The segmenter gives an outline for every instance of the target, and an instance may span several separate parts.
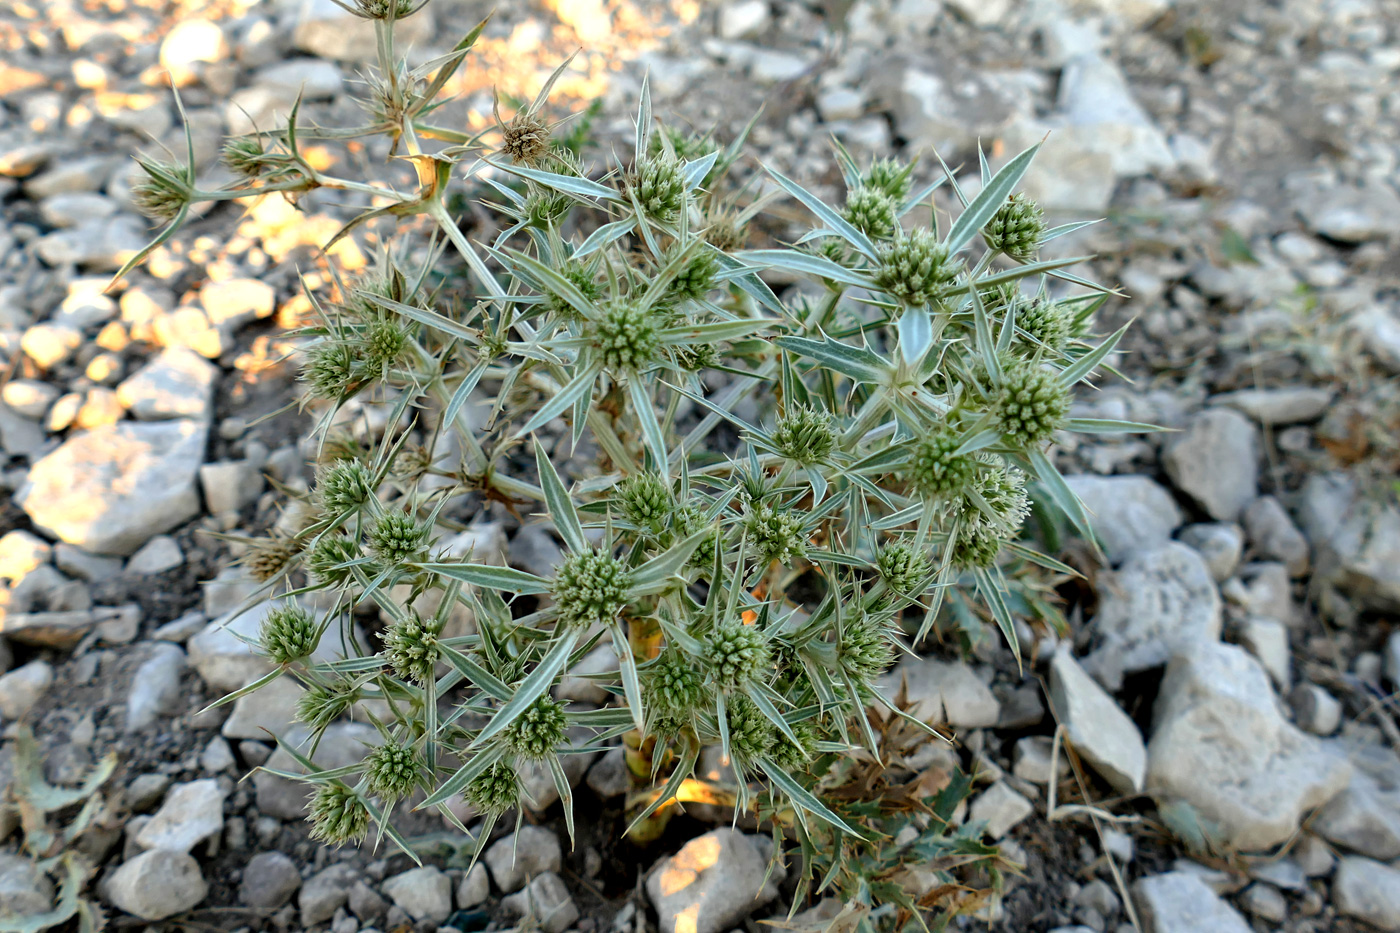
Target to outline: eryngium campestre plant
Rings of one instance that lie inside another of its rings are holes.
[[[756,177],[734,181],[746,133],[730,143],[658,128],[644,82],[633,142],[613,163],[595,167],[550,132],[544,92],[492,135],[471,137],[437,122],[439,98],[482,27],[467,36],[452,55],[411,70],[393,54],[393,20],[417,7],[355,0],[380,35],[367,127],[418,167],[418,188],[340,177],[305,160],[301,147],[354,135],[304,122],[235,140],[224,150],[237,179],[219,191],[198,191],[184,167],[151,165],[138,201],[173,234],[191,203],[330,189],[373,195],[377,204],[345,227],[409,218],[370,272],[307,293],[318,320],[302,330],[304,405],[318,416],[319,464],[294,539],[265,538],[246,563],[278,607],[267,613],[258,646],[276,670],[235,696],[287,675],[305,687],[295,712],[317,740],[338,717],[369,717],[384,739],[357,767],[306,774],[317,790],[309,813],[317,837],[336,844],[364,838],[371,823],[404,849],[388,813],[408,799],[462,828],[446,802],[460,795],[486,819],[473,836],[485,842],[496,818],[522,805],[521,767],[539,767],[572,802],[561,755],[624,737],[638,788],[635,820],[662,819],[709,744],[731,754],[739,777],[731,798],[790,829],[807,854],[816,839],[839,839],[823,858],[854,858],[859,809],[826,795],[832,762],[883,760],[867,706],[921,729],[874,686],[895,657],[944,620],[945,593],[963,610],[976,597],[1016,651],[1011,584],[1035,565],[1059,569],[1022,534],[1033,492],[1089,538],[1084,510],[1055,468],[1048,448],[1060,430],[1139,431],[1145,426],[1070,418],[1071,392],[1111,354],[1122,332],[1096,343],[1083,336],[1106,292],[1062,271],[1072,260],[1033,261],[1041,245],[1075,227],[1046,229],[1038,206],[1016,190],[1037,149],[1018,153],[967,197],[951,174],[916,186],[914,165],[885,159],[863,169],[837,144],[845,194],[834,207],[773,168],[753,166],[812,215],[805,231],[764,216]],[[450,544],[481,501],[547,520],[564,546],[556,568],[540,576]],[[500,232],[488,245],[467,239],[447,205],[461,186],[500,213]],[[617,659],[585,676],[610,698],[598,708],[558,701],[553,688],[601,645]],[[961,211],[941,232],[928,224],[935,189],[946,185]],[[385,412],[355,438],[344,433],[343,408],[363,404]],[[758,272],[809,279],[802,297],[784,301]],[[798,245],[743,250],[761,232]],[[753,424],[734,413],[742,399],[757,402]],[[364,629],[354,620],[376,606],[380,625]]]

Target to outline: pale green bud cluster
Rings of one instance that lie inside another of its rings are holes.
[[[933,304],[945,298],[957,279],[962,266],[930,230],[917,229],[898,237],[881,247],[878,265],[873,275],[876,286],[905,306],[921,306]]]
[[[944,498],[961,492],[971,480],[975,470],[974,456],[957,453],[962,441],[957,434],[945,428],[934,431],[914,441],[909,472],[909,481],[921,495],[932,499]]]
[[[783,456],[800,464],[809,465],[823,461],[830,455],[836,444],[836,438],[831,415],[826,411],[805,406],[797,406],[780,417],[772,435],[774,445]]]
[[[1071,316],[1062,305],[1047,298],[1036,298],[1021,305],[1016,312],[1016,325],[1025,333],[1033,347],[1042,347],[1054,354],[1062,353],[1071,339],[1073,323]]]
[[[363,841],[368,831],[370,815],[364,801],[354,791],[337,780],[320,785],[309,805],[308,819],[312,824],[311,837],[327,844],[336,846]]]
[[[899,225],[898,205],[893,197],[879,187],[859,186],[848,193],[843,216],[852,226],[875,239],[886,239],[893,236]]]
[[[1068,418],[1071,404],[1069,393],[1053,371],[1033,363],[1023,363],[1011,367],[1004,374],[995,401],[995,408],[999,429],[1010,442],[1025,447],[1043,442],[1064,426]]]
[[[664,153],[643,158],[631,180],[631,190],[647,217],[664,222],[674,220],[684,206],[686,199],[683,165],[679,158]]]
[[[627,604],[631,578],[624,564],[610,554],[595,549],[568,555],[557,569],[552,593],[561,624],[568,626],[595,624],[609,622],[616,618]]]
[[[739,621],[729,621],[720,624],[710,636],[706,644],[705,665],[713,675],[717,688],[726,694],[743,688],[766,674],[772,662],[772,651],[767,639],[755,626],[746,625]]]
[[[367,784],[372,792],[388,803],[408,796],[414,788],[420,776],[421,764],[415,751],[409,746],[395,742],[388,742],[372,750],[365,760]]]
[[[276,664],[285,665],[306,659],[315,651],[320,635],[319,626],[309,612],[298,606],[288,606],[270,611],[265,617],[260,627],[260,643],[265,654]]]
[[[431,530],[429,525],[407,512],[394,510],[384,512],[376,521],[369,532],[368,539],[370,549],[378,559],[386,564],[400,564],[411,561],[421,556],[427,545]]]
[[[472,779],[463,790],[464,799],[478,811],[486,815],[498,815],[517,806],[522,796],[522,786],[514,768],[505,762],[497,762]]]
[[[1036,202],[1021,193],[1013,195],[997,212],[983,230],[983,237],[989,248],[999,250],[1018,262],[1027,263],[1035,260],[1047,229],[1042,210]]]
[[[676,508],[675,497],[668,483],[654,472],[639,472],[626,477],[618,486],[618,495],[624,516],[631,522],[648,534],[659,535],[665,530]]]
[[[438,641],[443,629],[443,622],[435,617],[426,619],[411,611],[406,617],[391,624],[383,633],[383,655],[397,675],[421,685],[433,682],[435,666],[441,658],[441,648]]]
[[[654,362],[658,354],[660,323],[651,310],[626,299],[617,299],[604,304],[600,319],[588,322],[586,332],[592,345],[608,369],[615,372],[637,371]]]
[[[933,561],[927,550],[921,550],[904,541],[895,541],[882,548],[877,557],[877,570],[884,583],[897,593],[907,595],[914,594],[927,585],[933,571]]]
[[[323,467],[319,473],[316,489],[316,496],[320,504],[328,513],[337,514],[362,509],[374,495],[374,480],[369,468],[362,462],[356,459],[341,459]]]
[[[775,561],[787,567],[806,555],[808,543],[801,516],[792,511],[783,509],[767,503],[758,503],[745,510],[744,530],[763,562]]]
[[[504,733],[504,741],[511,751],[527,760],[539,760],[548,756],[565,741],[566,723],[563,704],[545,696],[539,699],[511,723]]]

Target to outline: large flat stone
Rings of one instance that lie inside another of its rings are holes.
[[[120,422],[80,433],[34,464],[15,499],[37,526],[66,542],[93,553],[126,556],[134,552],[155,535],[169,531],[197,516],[202,509],[196,483],[198,469],[204,458],[207,429],[201,422],[176,421],[165,423]]]

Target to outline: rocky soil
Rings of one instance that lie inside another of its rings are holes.
[[[975,167],[979,138],[995,158],[1048,138],[1027,187],[1054,216],[1108,218],[1053,245],[1059,255],[1095,253],[1099,280],[1122,283],[1101,324],[1136,320],[1116,378],[1079,402],[1082,415],[1156,422],[1173,433],[1104,440],[1064,436],[1054,455],[1096,517],[1107,564],[1071,541],[1065,554],[1086,576],[1060,589],[1072,625],[1068,639],[1027,625],[1024,672],[991,632],[960,649],[957,632],[893,672],[926,717],[958,736],[954,756],[979,782],[967,813],[1026,868],[968,929],[1201,933],[1400,930],[1400,734],[1390,697],[1400,685],[1400,382],[1400,196],[1393,183],[1400,150],[1400,3],[1389,0],[679,0],[544,0],[500,9],[461,79],[461,120],[484,127],[493,86],[525,96],[575,47],[585,49],[560,85],[560,112],[600,99],[599,143],[623,139],[641,75],[649,73],[659,116],[730,135],[762,105],[753,153],[830,193],[840,184],[827,140],[834,133],[862,158],[891,153]],[[764,874],[767,839],[691,816],[644,850],[616,840],[627,782],[619,751],[573,758],[584,819],[571,851],[546,800],[469,871],[441,822],[408,823],[430,855],[423,868],[385,850],[329,850],[308,840],[302,787],[254,768],[287,766],[267,736],[288,730],[297,688],[288,680],[226,708],[199,710],[265,669],[235,634],[256,631],[256,612],[225,623],[253,587],[236,564],[239,538],[280,522],[273,484],[304,488],[314,448],[295,409],[295,348],[281,335],[307,312],[297,275],[316,289],[329,280],[314,251],[347,213],[334,198],[227,206],[206,213],[108,297],[108,276],[149,234],[129,203],[134,151],[184,147],[167,81],[179,84],[201,170],[216,185],[221,136],[268,123],[303,91],[311,118],[352,117],[357,78],[374,48],[329,0],[21,0],[0,6],[0,479],[11,502],[1,510],[0,783],[9,783],[21,723],[39,735],[48,782],[71,785],[109,751],[119,755],[94,897],[122,924],[166,922],[202,929],[477,930],[525,917],[550,933],[720,933],[786,912],[793,882]],[[500,509],[481,508],[472,530],[479,547],[528,570],[549,566],[557,544]],[[487,11],[478,0],[435,0],[403,25],[419,61],[443,51]],[[0,915],[45,911],[54,893],[13,850],[0,851]],[[327,768],[354,761],[365,725],[342,722],[316,754]],[[370,244],[344,243],[334,257],[346,269],[363,267]],[[371,432],[382,411],[351,409],[345,426]]]

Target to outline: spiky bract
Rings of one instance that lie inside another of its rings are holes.
[[[335,846],[362,841],[367,833],[371,816],[365,803],[355,791],[337,780],[320,785],[312,799],[308,809],[308,819],[312,824],[311,837]]]
[[[431,683],[434,677],[434,669],[441,657],[441,647],[437,641],[443,630],[444,622],[436,617],[425,618],[410,610],[404,618],[391,624],[384,632],[383,639],[385,658],[398,676],[421,685]]]

